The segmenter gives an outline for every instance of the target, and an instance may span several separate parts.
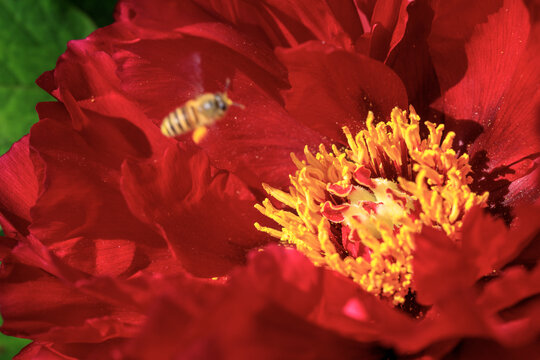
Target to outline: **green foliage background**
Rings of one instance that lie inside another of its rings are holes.
[[[97,28],[111,24],[116,0],[0,0],[0,155],[5,153],[12,144],[28,133],[31,127],[38,119],[35,107],[38,102],[54,100],[53,98],[35,84],[35,80],[45,71],[54,69],[57,58],[66,50],[66,44],[69,40],[84,38]],[[19,352],[21,348],[31,341],[10,337],[0,334],[0,360],[10,359]]]
[[[12,144],[28,132],[32,124],[38,120],[34,105],[41,101],[50,101],[51,97],[35,84],[35,80],[43,72],[54,68],[57,59],[64,51],[69,40],[84,38],[98,27],[113,23],[112,15],[116,0],[0,0],[0,154],[5,153]]]

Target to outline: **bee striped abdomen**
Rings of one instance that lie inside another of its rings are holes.
[[[189,129],[188,131],[204,125],[201,120],[202,120],[198,110],[197,109],[197,104],[195,101],[191,100],[183,107],[182,108],[182,112],[184,115]]]
[[[163,120],[161,126],[161,130],[163,134],[169,137],[174,137],[177,132],[178,131],[174,129],[178,127],[177,126],[173,126],[173,123],[176,121],[174,113],[177,111],[175,110],[167,115]]]
[[[188,102],[185,106],[177,108],[164,118],[161,128],[162,132],[167,136],[172,137],[180,135],[190,131],[201,125],[196,111],[194,110],[192,105]]]

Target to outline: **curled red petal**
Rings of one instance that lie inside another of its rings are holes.
[[[361,256],[367,261],[371,261],[371,250],[363,244],[359,235],[357,229],[350,230],[348,226],[342,226],[342,239],[343,247],[348,251],[350,255],[354,258]],[[359,219],[356,220],[360,221]]]
[[[385,64],[393,69],[400,78],[406,88],[409,102],[423,119],[436,119],[428,107],[440,96],[440,88],[433,64],[431,52],[428,41],[429,36],[431,36],[431,28],[435,15],[431,4],[425,1],[413,1],[408,4],[405,11],[401,9],[400,18],[392,39],[393,48],[386,57]],[[407,16],[406,24],[400,23],[404,21],[405,12]]]
[[[368,168],[362,166],[358,167],[353,174],[354,179],[361,185],[373,188],[375,187],[375,185],[371,179],[371,172]]]
[[[349,207],[350,206],[346,204],[340,205],[333,205],[330,201],[326,201],[323,206],[321,210],[321,213],[324,217],[333,222],[337,222],[338,223],[344,221],[344,217],[343,212],[345,212]]]
[[[351,184],[345,187],[342,186],[337,184],[331,184],[329,183],[326,188],[329,192],[333,194],[341,197],[345,197],[349,195],[353,188],[353,185]]]
[[[407,13],[407,6],[410,2],[406,0],[378,0],[375,4],[371,18],[372,27],[370,37],[369,56],[380,61],[384,61],[395,46],[400,42],[404,35],[408,18]]]
[[[369,213],[367,214],[377,214],[377,210],[379,206],[383,205],[382,201],[378,203],[370,201],[363,201],[362,204],[363,209]]]
[[[2,170],[2,176],[0,176],[0,224],[6,233],[10,233],[16,231],[22,234],[28,234],[28,227],[31,222],[30,210],[37,200],[38,190],[38,184],[41,180],[36,173],[30,156],[29,139],[25,136],[12,146],[10,150],[0,158],[0,167]]]

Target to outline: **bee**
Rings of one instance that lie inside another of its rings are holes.
[[[228,96],[227,91],[231,82],[227,78],[224,91],[216,93],[205,93],[195,98],[188,101],[182,106],[175,109],[164,118],[161,125],[161,130],[164,135],[168,137],[174,137],[188,132],[193,131],[193,140],[197,143],[203,138],[207,131],[207,127],[213,124],[225,116],[230,106],[237,106],[243,109],[244,105],[233,102]]]

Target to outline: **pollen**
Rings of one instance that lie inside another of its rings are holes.
[[[315,265],[328,267],[350,278],[365,290],[396,305],[402,304],[407,294],[414,291],[412,262],[414,247],[414,236],[425,226],[441,229],[454,241],[459,242],[463,215],[474,206],[485,206],[489,193],[479,195],[470,190],[471,170],[467,153],[459,155],[451,148],[455,133],[449,131],[443,138],[444,126],[424,121],[427,136],[421,137],[420,118],[411,107],[408,113],[397,108],[392,109],[390,121],[374,124],[373,112],[368,114],[365,129],[354,135],[346,127],[342,128],[348,143],[348,148],[339,148],[333,144],[330,151],[321,144],[316,153],[304,148],[305,161],[290,154],[298,170],[290,178],[290,186],[287,192],[263,184],[264,189],[275,200],[266,199],[255,207],[278,224],[278,228],[264,227],[256,223],[256,228],[277,238],[285,245],[294,247],[306,255]]]

